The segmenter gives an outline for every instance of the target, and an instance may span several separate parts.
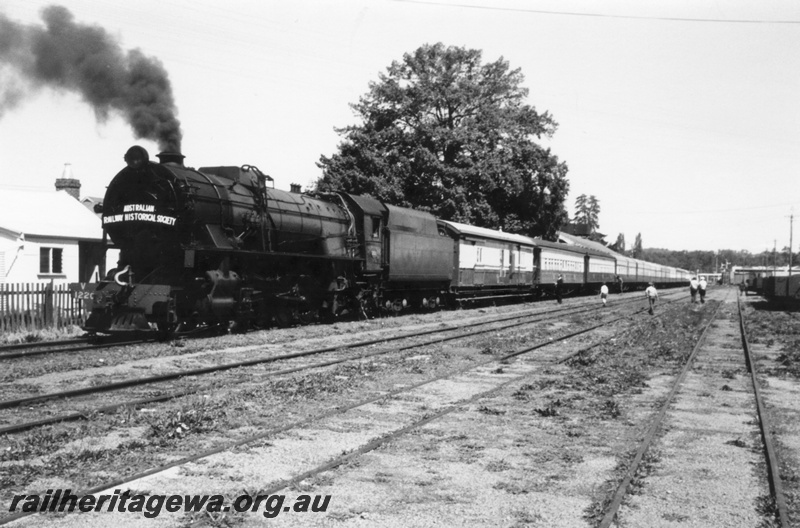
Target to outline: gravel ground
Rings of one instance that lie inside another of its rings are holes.
[[[755,527],[764,519],[756,507],[770,495],[763,464],[763,447],[758,429],[754,395],[741,350],[731,346],[739,340],[738,317],[735,304],[728,302],[722,306],[717,322],[713,323],[673,404],[664,425],[664,432],[651,448],[653,453],[640,489],[618,513],[619,526],[671,527],[675,526],[712,527]]]
[[[657,318],[638,313],[627,333],[619,334],[620,327],[600,333],[603,345],[566,364],[553,365],[550,360],[586,346],[599,336],[581,336],[501,366],[487,366],[324,419],[124,485],[136,492],[240,495],[269,489],[276,482],[297,476],[413,422],[505,383],[502,388],[327,471],[295,483],[278,493],[286,495],[286,507],[300,494],[331,496],[326,512],[283,512],[268,521],[261,513],[162,513],[153,520],[131,513],[32,516],[15,522],[13,526],[264,526],[510,526],[575,527],[595,525],[654,413],[661,405],[701,325],[728,291],[711,289],[707,305],[659,305]],[[729,294],[725,317],[713,326],[711,340],[675,405],[668,425],[649,455],[621,514],[621,526],[765,526],[765,517],[757,513],[758,502],[765,493],[752,412],[743,369],[730,363],[738,352],[732,344]],[[441,346],[377,363],[362,372],[359,384],[337,393],[315,393],[312,398],[292,400],[291,416],[303,417],[344,404],[353,396],[365,396],[367,387],[407,385],[440,371],[448,361],[463,364],[549,336],[582,323],[574,320],[565,324],[495,335],[464,344]],[[781,412],[796,419],[798,399],[786,396]],[[785,379],[786,386],[770,383],[779,393],[796,395],[797,387]],[[263,421],[236,432],[239,437],[264,430]],[[281,409],[247,409],[268,419]],[[34,486],[61,487],[63,483],[55,479]],[[432,324],[441,324],[443,315],[434,314]],[[117,443],[131,439],[116,432]],[[328,371],[325,379],[345,375]],[[213,443],[205,436],[201,446]]]
[[[750,346],[772,429],[774,442],[777,450],[780,474],[791,526],[800,526],[800,346],[800,319],[797,306],[786,307],[791,311],[783,311],[765,303],[759,296],[741,296],[747,316]]]

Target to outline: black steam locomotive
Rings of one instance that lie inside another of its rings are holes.
[[[84,328],[96,332],[150,329],[153,322],[161,329],[191,328],[201,324],[230,322],[240,328],[255,324],[286,324],[353,312],[368,316],[382,308],[397,309],[410,302],[432,306],[443,302],[452,275],[453,241],[440,235],[435,218],[428,214],[383,204],[372,198],[335,194],[316,198],[269,188],[270,178],[252,166],[203,167],[197,170],[183,166],[182,154],[160,153],[160,163],[153,163],[144,148],[133,146],[125,155],[126,166],[108,185],[102,209],[104,232],[120,251],[119,263],[91,293],[91,313]]]
[[[252,165],[187,168],[180,153],[159,153],[159,163],[151,161],[145,149],[135,145],[125,153],[126,167],[109,183],[102,208],[104,234],[120,252],[119,264],[87,293],[91,312],[84,329],[96,333],[159,329],[165,332],[209,326],[244,329],[251,326],[282,325],[350,315],[370,317],[383,311],[398,312],[407,307],[434,308],[466,299],[526,297],[543,293],[561,273],[566,287],[585,288],[623,280],[629,288],[650,281],[661,283],[683,282],[682,270],[628,262],[622,272],[613,256],[581,247],[547,243],[536,239],[438,220],[429,213],[389,205],[368,197],[337,193],[313,197],[271,188],[271,179]]]

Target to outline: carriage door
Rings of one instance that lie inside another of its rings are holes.
[[[517,273],[518,261],[519,257],[518,246],[511,246],[509,250],[510,254],[509,273],[509,284],[517,284],[520,282]]]
[[[584,286],[590,282],[589,274],[590,264],[590,256],[585,254],[584,259],[583,282]]]
[[[382,269],[383,261],[382,241],[383,227],[383,222],[381,216],[371,216],[365,215],[364,222],[364,231],[366,258],[366,271],[378,271]]]

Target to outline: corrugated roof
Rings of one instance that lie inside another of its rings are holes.
[[[439,221],[449,226],[458,233],[461,234],[487,238],[532,246],[535,245],[534,239],[521,235],[488,229],[450,221],[441,220]]]
[[[0,188],[0,228],[28,235],[34,235],[98,240],[102,239],[102,224],[100,218],[87,209],[82,203],[63,191],[32,191]]]
[[[559,239],[564,240],[565,243],[579,246],[616,257],[624,257],[624,256],[610,249],[606,246],[599,242],[597,242],[569,234],[559,230]]]

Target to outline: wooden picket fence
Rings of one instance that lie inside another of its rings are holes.
[[[75,299],[67,284],[55,285],[51,283],[26,283],[0,284],[0,333],[28,331],[47,329],[60,329],[68,326],[84,324],[87,315],[82,301]]]

